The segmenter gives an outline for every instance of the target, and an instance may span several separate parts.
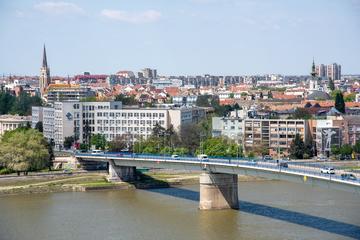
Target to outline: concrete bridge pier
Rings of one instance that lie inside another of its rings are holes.
[[[235,209],[239,209],[238,196],[238,178],[236,174],[212,173],[202,173],[200,176],[200,195],[199,210],[226,209],[230,208]]]
[[[115,165],[115,164],[114,160],[109,160],[109,170],[108,168],[109,175],[107,179],[111,182],[118,181],[132,181],[136,180],[136,167],[120,166]]]

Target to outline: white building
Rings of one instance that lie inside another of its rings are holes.
[[[54,140],[54,113],[54,108],[50,107],[32,107],[32,125],[31,123],[32,128],[36,128],[35,127],[38,122],[42,122],[43,126],[43,135],[49,142],[51,139]]]
[[[26,125],[31,123],[31,116],[27,116],[11,115],[0,115],[0,135],[4,134],[6,132],[4,131],[9,131],[13,130],[22,126],[26,126]]]
[[[81,102],[75,101],[71,102],[55,102],[53,110],[53,137],[56,146],[60,147],[64,144],[65,137],[73,136],[80,142],[87,142],[92,134],[103,134],[109,142],[118,136],[126,134],[131,135],[134,140],[141,137],[146,138],[151,135],[153,127],[158,124],[167,129],[172,125],[177,132],[180,129],[181,125],[198,121],[205,116],[205,110],[197,107],[186,107],[176,108],[172,107],[156,108],[123,108],[121,102]],[[43,107],[43,120],[46,114],[50,118],[50,113],[45,112]],[[40,114],[33,108],[35,117]]]

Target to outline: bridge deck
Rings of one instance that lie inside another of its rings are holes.
[[[103,161],[114,160],[116,165],[123,166],[176,169],[189,170],[204,170],[213,172],[237,174],[242,175],[249,175],[273,179],[283,180],[319,186],[329,188],[334,188],[359,193],[360,195],[360,181],[358,180],[342,179],[338,173],[334,175],[321,173],[319,168],[310,167],[305,165],[293,164],[289,163],[287,168],[281,167],[276,163],[259,161],[252,161],[245,159],[235,159],[211,158],[207,161],[203,161],[193,157],[180,157],[176,159],[172,158],[169,156],[147,155],[117,154],[97,154],[79,153],[75,155],[75,157],[82,160],[89,161]]]

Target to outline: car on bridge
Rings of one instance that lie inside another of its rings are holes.
[[[288,168],[288,163],[286,162],[281,162],[280,161],[279,166],[283,168]]]
[[[267,156],[266,154],[263,158],[264,161],[270,161],[274,159],[270,156],[268,154]]]
[[[351,180],[356,181],[357,179],[354,174],[348,173],[343,173],[345,174],[341,174],[341,179],[344,180]]]
[[[320,161],[327,161],[328,159],[326,156],[322,155],[321,155],[317,157],[317,160]]]
[[[197,156],[198,160],[206,162],[209,161],[208,156],[205,154],[200,154]]]
[[[170,157],[173,159],[179,159],[179,155],[174,154]]]
[[[320,171],[321,173],[328,174],[335,174],[335,169],[332,167],[324,167],[326,168],[322,168]]]
[[[91,154],[103,154],[105,153],[101,150],[92,150]]]

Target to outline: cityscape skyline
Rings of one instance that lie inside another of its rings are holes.
[[[171,4],[164,1],[129,3],[125,2],[108,1],[103,5],[82,1],[54,2],[48,1],[13,1],[0,3],[1,22],[0,27],[2,34],[0,50],[5,58],[0,59],[0,74],[29,75],[38,75],[38,70],[41,63],[41,50],[44,42],[47,46],[49,64],[53,74],[63,76],[80,74],[84,72],[111,74],[121,70],[130,70],[135,72],[145,67],[159,69],[159,75],[199,75],[203,74],[222,75],[258,75],[266,74],[307,75],[313,56],[316,63],[340,63],[343,67],[343,74],[358,74],[360,67],[355,53],[360,51],[360,46],[356,42],[360,35],[359,24],[360,17],[359,13],[360,5],[358,1],[319,1],[315,3],[306,0],[300,4],[281,1],[272,1],[191,0],[183,2],[177,1]],[[340,33],[329,37],[328,32]]]

